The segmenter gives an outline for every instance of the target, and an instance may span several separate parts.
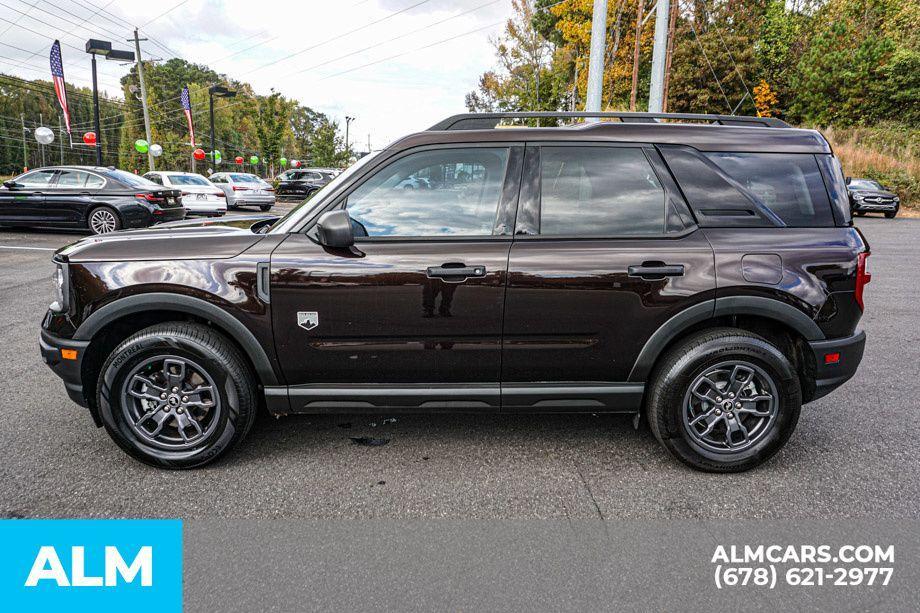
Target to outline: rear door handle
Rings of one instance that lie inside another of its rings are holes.
[[[633,277],[637,277],[648,280],[658,280],[667,277],[684,276],[684,265],[675,265],[643,263],[642,265],[632,265],[628,267],[628,276]]]
[[[472,277],[484,277],[486,273],[486,266],[467,266],[461,263],[447,263],[440,266],[426,268],[428,278],[439,278],[448,282],[461,282]]]

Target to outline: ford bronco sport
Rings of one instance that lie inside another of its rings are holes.
[[[54,254],[56,299],[42,322],[41,349],[45,361],[63,380],[67,391],[124,450],[143,462],[167,468],[197,467],[218,458],[245,437],[261,405],[274,414],[387,411],[624,412],[645,416],[655,436],[674,457],[698,469],[724,472],[746,470],[772,457],[795,429],[801,405],[828,393],[852,377],[862,357],[865,335],[856,329],[863,310],[868,245],[852,224],[845,180],[826,140],[817,131],[793,129],[776,119],[709,115],[519,113],[458,115],[361,159],[311,200],[285,216],[190,222],[83,239]],[[619,119],[554,127],[496,126],[536,118],[547,123],[573,118]]]

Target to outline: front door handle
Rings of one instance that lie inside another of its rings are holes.
[[[633,277],[637,277],[648,280],[659,280],[667,277],[684,276],[684,265],[671,265],[655,262],[656,263],[646,262],[641,265],[632,265],[628,267],[628,276]]]
[[[428,278],[439,278],[447,282],[461,282],[472,277],[484,277],[486,273],[486,267],[481,265],[477,266],[467,266],[462,263],[446,263],[440,266],[426,268]]]

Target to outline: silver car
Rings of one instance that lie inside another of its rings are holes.
[[[161,185],[181,190],[182,194],[182,204],[189,215],[223,216],[227,210],[227,201],[225,193],[210,181],[199,174],[173,171],[151,171],[142,176],[147,179]]]
[[[238,172],[221,172],[210,175],[209,180],[225,193],[228,208],[232,209],[243,206],[257,206],[262,211],[269,211],[275,203],[275,192],[271,185],[254,174]]]

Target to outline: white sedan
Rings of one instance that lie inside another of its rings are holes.
[[[201,175],[193,173],[169,171],[146,172],[145,178],[159,184],[181,190],[182,194],[182,204],[189,215],[223,216],[227,211],[227,201],[225,192]]]

